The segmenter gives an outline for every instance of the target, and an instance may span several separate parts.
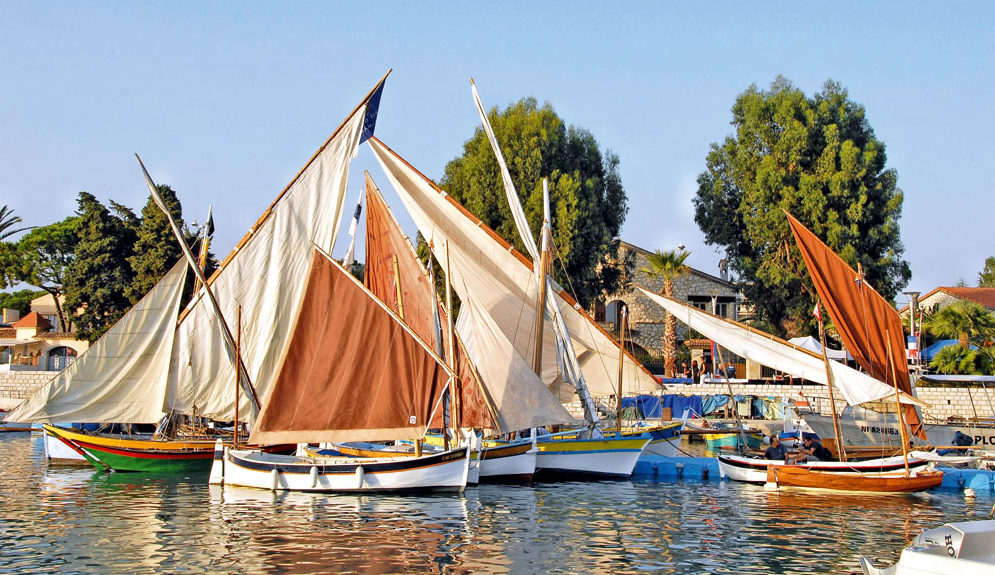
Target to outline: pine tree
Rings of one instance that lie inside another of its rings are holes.
[[[135,303],[145,296],[175,263],[181,255],[181,250],[164,214],[150,197],[142,211],[142,216],[136,232],[137,238],[134,247],[134,255],[127,259],[135,276],[125,293],[131,303]],[[157,188],[163,200],[177,224],[183,229],[182,208],[174,192],[169,186],[161,185]]]

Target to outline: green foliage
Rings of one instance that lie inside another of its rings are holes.
[[[934,312],[924,326],[931,333],[939,337],[957,338],[961,349],[968,349],[970,343],[982,344],[995,334],[995,315],[979,304],[965,300],[960,300]]]
[[[982,369],[984,361],[977,350],[951,345],[939,350],[928,366],[940,374],[951,375],[983,375],[987,372]]]
[[[11,229],[16,224],[22,222],[22,218],[13,214],[13,210],[9,209],[7,205],[0,206],[0,240],[3,240],[17,233],[31,229],[33,227],[24,227],[16,229]]]
[[[24,236],[14,247],[14,257],[9,270],[14,279],[33,285],[52,295],[55,301],[59,318],[59,330],[64,332],[69,330],[69,322],[60,304],[60,296],[65,295],[66,271],[74,260],[78,241],[77,230],[79,221],[74,215],[59,222],[45,226],[36,228]]]
[[[137,236],[127,220],[113,214],[92,195],[86,192],[80,192],[78,200],[78,217],[76,257],[66,269],[65,280],[66,308],[78,311],[74,319],[79,336],[93,342],[126,312],[130,303],[125,293],[134,279],[128,260],[133,254]]]
[[[995,287],[995,256],[986,258],[984,267],[978,275],[978,287]]]
[[[617,237],[628,208],[618,169],[619,158],[609,151],[602,153],[595,138],[585,130],[565,125],[548,103],[540,107],[534,98],[525,98],[499,113],[496,107],[490,111],[489,117],[525,211],[533,236],[537,238],[542,221],[542,178],[549,178],[553,240],[570,280],[568,284],[559,267],[554,265],[554,277],[564,285],[572,285],[582,305],[587,306],[598,294],[616,292],[624,275],[613,262],[617,262]],[[505,239],[524,252],[505,196],[497,162],[483,130],[478,128],[471,139],[464,143],[463,155],[447,163],[440,186]]]
[[[127,219],[121,218],[125,227],[134,229],[137,239],[134,245],[134,254],[127,259],[133,274],[132,282],[125,291],[125,295],[132,304],[136,303],[150,291],[182,255],[181,249],[171,229],[166,216],[150,196],[142,212],[142,218],[131,223]],[[174,191],[167,185],[159,185],[158,190],[164,202],[179,227],[183,229],[182,208]]]
[[[898,225],[904,194],[897,187],[897,172],[886,168],[885,148],[867,121],[864,108],[851,100],[840,84],[830,81],[814,97],[808,97],[781,76],[765,91],[752,86],[738,97],[732,108],[734,133],[719,144],[713,144],[706,160],[707,169],[699,175],[694,217],[709,244],[723,246],[732,271],[745,280],[740,286],[761,317],[787,336],[815,332],[810,312],[817,296],[781,209],[787,209],[851,265],[861,264],[868,281],[887,299],[893,299],[912,276],[908,263],[901,259],[904,250]]]
[[[23,317],[30,313],[30,307],[31,301],[45,293],[44,291],[33,290],[29,289],[23,289],[11,293],[5,292],[0,292],[0,309],[11,309],[16,310],[20,313],[20,317]]]

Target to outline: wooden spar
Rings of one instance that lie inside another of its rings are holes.
[[[135,153],[136,158],[139,162],[152,197],[156,204],[165,215],[186,259],[197,277],[202,283],[209,300],[222,328],[222,334],[229,352],[235,354],[235,342],[230,329],[225,320],[219,304],[190,249],[183,237],[182,233],[158,192],[158,188],[151,178],[140,157]],[[232,361],[236,370],[241,372],[241,384],[248,395],[255,414],[259,413],[260,407],[259,400],[245,367],[236,353]]]
[[[617,431],[621,434],[622,420],[623,376],[624,354],[619,353],[618,378],[618,394],[616,420],[617,420]],[[624,349],[625,341],[625,330],[627,322],[627,311],[626,307],[623,303],[620,315],[620,337],[619,339],[620,347]]]
[[[845,462],[846,458],[845,448],[838,417],[833,388],[833,380],[827,352],[826,339],[824,325],[820,312],[817,316],[819,328],[820,340],[822,348],[822,355],[827,377],[827,385],[831,406],[832,417],[834,432],[836,438],[837,450],[840,461]]]
[[[739,450],[742,454],[746,450],[748,443],[744,427],[738,413],[738,407],[736,403],[731,383],[725,370],[726,369],[722,369],[722,376],[727,385],[729,393],[730,402],[739,433]],[[716,343],[715,348],[720,364],[725,364],[720,350],[720,346]]]
[[[210,243],[211,238],[209,234],[210,224],[212,217],[213,206],[209,206],[208,216],[205,222],[198,259],[199,268],[206,273],[206,267]],[[199,277],[195,279],[195,283],[193,293],[195,294],[199,291],[201,284]]]
[[[548,244],[546,240],[546,226],[548,222],[544,222],[542,229],[542,249],[538,266],[537,283],[538,295],[537,300],[534,333],[534,342],[533,369],[541,378],[542,370],[543,336],[547,289],[548,249]]]
[[[909,476],[908,450],[909,440],[904,417],[902,404],[901,404],[897,379],[897,374],[895,373],[894,360],[892,353],[892,349],[889,332],[885,329],[885,334],[888,348],[889,364],[891,367],[891,375],[896,394],[896,412],[898,416],[898,421],[901,433],[902,443],[902,449],[905,465],[906,476]]]
[[[450,395],[450,423],[454,431],[460,429],[461,423],[459,416],[458,394],[457,391],[458,379],[456,376],[457,371],[454,334],[452,315],[452,292],[447,273],[446,282],[447,329],[448,344],[446,352],[448,356],[453,373],[450,377],[449,391]],[[446,270],[450,269],[448,239],[445,246],[446,250]],[[448,442],[448,436],[444,434],[447,444]]]
[[[392,257],[392,265],[394,273],[394,279],[397,303],[397,313],[401,320],[405,321],[404,307],[403,304],[402,289],[400,281],[398,261],[397,255],[395,253]]]
[[[240,375],[241,371],[236,371],[235,399],[234,406],[234,424],[233,445],[236,449],[239,444],[239,428],[240,424],[239,419],[239,389],[241,382]],[[236,356],[241,358],[241,332],[242,308],[240,304],[238,308],[236,338]]]

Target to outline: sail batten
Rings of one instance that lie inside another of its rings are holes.
[[[523,357],[531,357],[531,341],[535,314],[534,303],[534,275],[532,262],[513,248],[468,211],[374,137],[367,141],[422,235],[439,250],[445,242],[449,242],[453,275],[452,284],[462,302],[471,291],[489,315],[496,321],[504,335]],[[611,395],[617,388],[615,369],[621,351],[617,343],[585,314],[561,288],[552,282],[555,304],[561,313],[589,390],[595,395]],[[541,377],[562,402],[574,395],[573,385],[565,385],[557,361],[556,339],[551,326],[543,335],[544,358]],[[626,352],[626,389],[638,393],[660,391],[659,382]]]
[[[153,288],[98,340],[73,363],[67,367],[8,415],[9,421],[30,422],[78,422],[155,423],[169,410],[164,405],[167,394],[167,380],[171,351],[187,267],[186,261],[181,258]]]

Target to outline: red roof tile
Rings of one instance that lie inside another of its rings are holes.
[[[966,300],[972,301],[988,308],[995,308],[995,287],[941,287],[939,289],[955,297]]]
[[[42,316],[36,312],[32,312],[13,324],[12,327],[17,328],[29,328],[34,327],[40,330],[47,330],[53,328],[50,322]]]

